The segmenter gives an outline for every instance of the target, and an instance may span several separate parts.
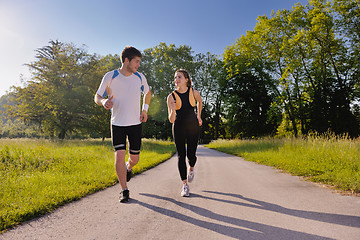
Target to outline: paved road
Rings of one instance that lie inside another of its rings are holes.
[[[125,205],[118,202],[119,185],[112,187],[67,205],[48,215],[26,223],[1,235],[0,239],[40,240],[63,239],[89,240],[94,239],[104,240],[123,239],[222,239],[231,239],[302,240],[323,239],[360,240],[360,197],[343,196],[315,184],[304,181],[297,177],[286,174],[272,168],[245,161],[239,158],[199,146],[195,180],[190,185],[191,194],[189,198],[180,197],[181,185],[177,170],[176,156],[145,173],[135,176],[129,183],[132,200]]]

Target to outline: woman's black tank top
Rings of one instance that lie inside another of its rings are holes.
[[[195,107],[191,106],[190,102],[189,101],[189,96],[190,88],[188,88],[188,90],[184,93],[179,93],[178,91],[174,91],[177,93],[181,100],[181,104],[182,103],[180,110],[176,110],[176,121],[185,121],[196,120],[196,115],[194,111]]]

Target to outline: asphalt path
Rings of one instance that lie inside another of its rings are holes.
[[[118,203],[120,188],[118,184],[77,201],[66,205],[47,215],[25,223],[0,235],[0,239],[42,240],[63,239],[89,240],[136,239],[231,239],[302,240],[323,239],[360,240],[360,197],[341,195],[317,184],[305,181],[298,177],[287,174],[273,168],[246,161],[239,157],[229,155],[200,146],[197,153],[198,159],[194,181],[190,185],[191,197],[180,197],[181,185],[177,168],[177,155],[154,168],[132,178],[129,185],[131,199],[129,203]]]

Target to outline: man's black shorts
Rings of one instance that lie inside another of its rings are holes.
[[[120,150],[126,150],[126,137],[128,138],[129,144],[129,153],[134,155],[138,155],[140,152],[141,142],[142,128],[142,124],[138,124],[140,125],[124,126],[120,126],[112,125],[111,128],[112,143],[115,151]]]

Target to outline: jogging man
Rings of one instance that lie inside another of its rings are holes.
[[[120,202],[129,202],[129,192],[127,184],[132,175],[132,168],[138,163],[141,144],[142,122],[147,122],[147,113],[151,98],[151,93],[145,76],[137,71],[140,65],[142,55],[138,49],[128,46],[121,52],[121,67],[105,74],[97,91],[94,98],[95,103],[102,106],[106,109],[111,111],[111,132],[112,142],[115,153],[115,168],[118,179],[122,189],[119,199]],[[125,164],[126,142],[126,138],[128,138],[129,146],[129,159]],[[142,109],[140,112],[141,96],[143,92],[143,104]]]

